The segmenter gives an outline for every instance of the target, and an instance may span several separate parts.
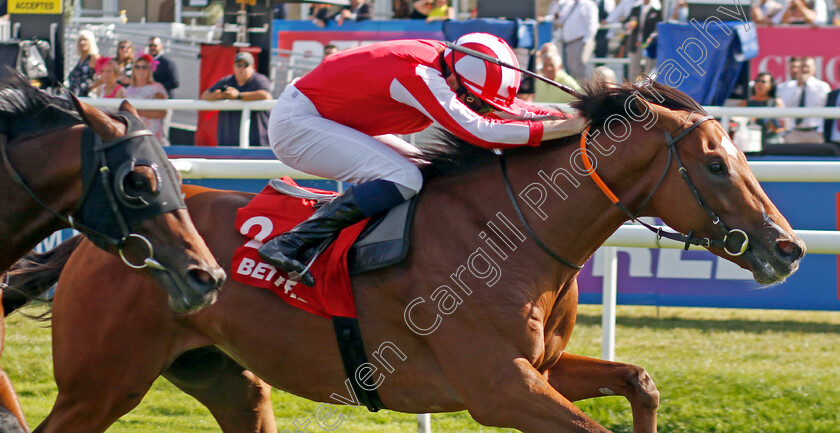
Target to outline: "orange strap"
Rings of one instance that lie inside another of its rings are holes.
[[[580,147],[581,151],[581,156],[585,167],[592,179],[605,195],[615,204],[619,202],[618,198],[605,183],[596,172],[592,166],[592,164],[588,154],[586,139],[590,129],[588,125],[581,135]]]

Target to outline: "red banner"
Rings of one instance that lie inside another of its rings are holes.
[[[840,88],[840,43],[840,28],[782,27],[758,27],[759,55],[751,61],[751,80],[758,72],[770,72],[778,83],[789,80],[787,69],[787,60],[791,57],[797,57],[810,56],[815,58],[817,70],[814,76],[829,83],[832,88]]]

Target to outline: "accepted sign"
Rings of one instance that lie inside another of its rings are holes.
[[[12,14],[62,14],[62,0],[8,0],[8,12]]]

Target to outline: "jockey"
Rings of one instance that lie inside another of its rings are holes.
[[[430,40],[394,40],[355,48],[334,54],[299,80],[287,86],[270,115],[268,135],[272,151],[284,164],[303,172],[356,184],[317,210],[311,217],[288,232],[270,240],[258,250],[262,258],[308,286],[314,285],[314,280],[307,270],[307,262],[318,248],[333,240],[342,229],[403,202],[420,192],[423,181],[420,171],[410,160],[421,152],[410,144],[392,134],[409,134],[421,131],[433,122],[472,144],[487,148],[508,148],[539,145],[541,141],[579,134],[588,122],[580,116],[569,117],[561,112],[532,106],[516,98],[520,81],[520,72],[446,48],[445,42]],[[518,62],[512,50],[503,39],[484,33],[471,33],[458,38],[456,45],[475,50],[518,67]],[[550,120],[536,120],[549,115],[557,116]]]

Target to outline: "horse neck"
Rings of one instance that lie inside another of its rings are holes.
[[[508,176],[519,207],[538,238],[560,257],[574,264],[583,265],[597,249],[628,217],[609,201],[582,167],[576,145],[570,142],[562,145],[545,145],[540,148],[516,151],[507,156]],[[455,245],[455,238],[479,246],[495,260],[504,261],[506,268],[515,269],[526,279],[533,278],[538,290],[558,290],[578,271],[561,263],[540,248],[528,234],[513,208],[498,164],[488,164],[465,174],[434,180],[427,186],[423,201],[427,202],[426,212],[433,214],[449,208],[444,224],[459,226],[459,230],[443,228],[433,230],[445,234],[447,243]],[[636,155],[624,145],[616,145],[616,152],[601,159],[598,171],[607,182],[632,186],[613,189],[627,205],[638,205],[651,188],[649,170],[639,169],[650,164],[650,157]]]
[[[6,147],[10,163],[37,197],[54,211],[66,215],[73,211],[80,200],[82,190],[80,142],[82,126],[70,128],[26,139],[17,139]],[[4,204],[0,213],[0,238],[6,241],[0,255],[0,270],[4,270],[20,257],[53,232],[68,226],[34,201],[24,189],[14,181],[4,166],[0,175],[0,201]]]

